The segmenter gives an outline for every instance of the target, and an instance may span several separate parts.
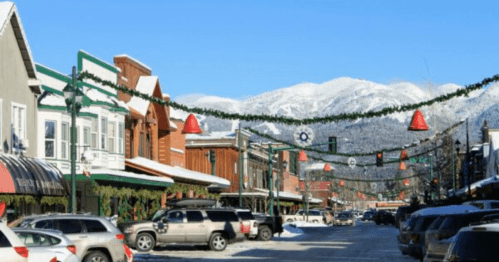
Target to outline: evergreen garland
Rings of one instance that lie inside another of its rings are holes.
[[[359,119],[365,119],[384,116],[390,114],[415,110],[424,106],[430,106],[435,103],[439,103],[444,102],[456,97],[463,96],[467,96],[471,92],[480,89],[493,82],[499,81],[499,75],[484,79],[480,82],[474,84],[468,85],[453,92],[439,96],[430,100],[412,104],[384,108],[378,111],[371,110],[363,113],[358,112],[352,113],[344,113],[337,115],[299,119],[274,115],[260,115],[229,113],[217,110],[194,107],[191,108],[173,101],[165,101],[160,98],[150,96],[128,88],[124,86],[115,84],[108,80],[104,80],[86,71],[80,74],[78,80],[91,79],[96,82],[132,96],[136,96],[148,101],[159,104],[163,106],[169,106],[187,112],[212,116],[223,119],[250,121],[261,121],[286,124],[289,125],[305,125],[343,121],[353,121]]]

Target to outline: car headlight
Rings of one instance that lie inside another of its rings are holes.
[[[133,234],[134,231],[132,227],[127,227],[129,228],[125,228],[125,231],[124,229],[123,233],[128,234]]]

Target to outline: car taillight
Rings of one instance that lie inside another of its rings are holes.
[[[76,246],[72,245],[68,245],[67,248],[70,252],[76,255]]]
[[[243,233],[250,233],[250,225],[245,226],[243,222],[241,222],[240,225],[240,232]]]
[[[133,254],[130,248],[125,244],[123,244],[125,252],[125,254],[127,257],[128,261],[133,261]]]
[[[415,243],[419,243],[420,239],[420,235],[416,233],[412,233],[414,234],[411,234],[411,237]]]
[[[25,247],[14,247],[14,250],[20,255],[25,258],[28,258],[28,249]]]
[[[51,259],[50,262],[57,262],[57,258],[55,257]]]
[[[116,237],[116,239],[123,241],[125,237],[125,235],[123,234],[117,234]]]

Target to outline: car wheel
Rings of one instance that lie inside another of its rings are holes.
[[[84,262],[110,262],[109,258],[102,252],[100,251],[93,251],[87,255],[83,261]]]
[[[211,237],[210,236],[209,245],[210,249],[214,251],[222,251],[226,249],[228,242],[227,238],[222,234],[220,233],[213,233]]]
[[[147,252],[154,248],[155,244],[155,241],[151,234],[147,233],[140,233],[137,237],[135,245],[138,251],[145,252]]]
[[[271,240],[273,236],[272,231],[268,226],[262,225],[263,226],[259,226],[258,231],[258,239],[263,241],[267,241]]]

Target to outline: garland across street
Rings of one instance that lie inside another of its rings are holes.
[[[305,125],[322,123],[337,122],[345,120],[352,121],[359,119],[365,119],[384,116],[392,113],[411,111],[426,106],[447,101],[453,98],[461,96],[467,96],[471,92],[480,89],[493,82],[499,81],[499,75],[484,79],[480,82],[466,86],[451,93],[445,94],[429,100],[407,105],[389,107],[376,111],[370,111],[362,113],[345,113],[337,115],[299,119],[292,118],[274,115],[261,115],[229,113],[217,110],[194,107],[191,108],[173,101],[165,101],[159,98],[149,96],[149,95],[133,90],[121,85],[117,85],[108,80],[104,80],[86,71],[80,74],[79,79],[82,80],[87,78],[103,85],[133,96],[136,96],[148,101],[192,113],[208,115],[223,119],[251,121],[262,121],[292,125]]]

